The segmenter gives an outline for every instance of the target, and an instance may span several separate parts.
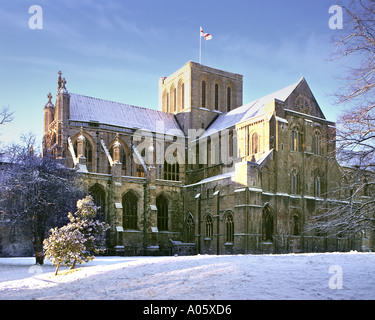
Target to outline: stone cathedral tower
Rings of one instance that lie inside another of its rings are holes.
[[[178,121],[186,136],[188,133],[188,129],[207,129],[214,119],[219,115],[230,111],[242,105],[243,81],[243,76],[241,75],[212,68],[190,61],[181,68],[169,76],[160,78],[159,85],[159,110],[168,113],[175,114]]]

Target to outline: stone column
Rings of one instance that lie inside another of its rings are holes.
[[[158,238],[157,217],[156,194],[156,167],[151,166],[147,168],[146,177],[145,195],[147,198],[145,209],[145,238],[146,246],[149,250],[153,248],[156,249],[159,244]]]
[[[121,248],[118,246],[123,246],[123,227],[122,214],[123,210],[122,203],[122,187],[121,174],[122,164],[119,162],[115,162],[111,168],[112,179],[111,190],[112,196],[112,200],[114,204],[113,212],[114,212],[112,221],[115,223],[113,223],[116,227],[116,242],[117,248]]]
[[[216,221],[216,231],[214,227],[213,230],[213,239],[214,239],[216,235],[216,242],[213,242],[216,247],[216,254],[219,255],[220,255],[220,211],[219,194],[219,190],[218,190],[213,193],[213,202],[212,213],[215,215],[213,216]]]
[[[198,223],[198,231],[197,238],[198,252],[200,255],[201,251],[201,241],[202,237],[201,236],[201,195],[200,193],[195,196],[195,205],[196,215],[195,215],[197,223]]]

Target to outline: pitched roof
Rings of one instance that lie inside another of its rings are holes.
[[[224,129],[230,128],[236,124],[243,122],[257,116],[264,114],[265,110],[265,105],[275,98],[281,101],[285,101],[296,88],[305,78],[301,78],[298,82],[291,85],[283,89],[277,91],[253,101],[249,103],[224,114],[218,116],[216,119],[206,131],[204,135],[201,138],[208,136]]]
[[[86,122],[95,121],[104,124],[128,128],[148,130],[154,132],[177,134],[177,130],[182,133],[178,123],[173,115],[156,110],[144,108],[116,102],[70,93],[70,120]]]

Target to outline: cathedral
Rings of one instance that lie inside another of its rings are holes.
[[[141,255],[202,254],[231,254],[297,252],[317,252],[356,249],[356,243],[347,239],[327,239],[322,235],[303,233],[305,223],[310,216],[317,212],[330,191],[339,187],[341,170],[335,155],[335,123],[327,120],[304,78],[291,85],[249,103],[243,103],[243,76],[190,61],[173,74],[159,79],[159,111],[77,94],[68,90],[66,80],[59,71],[58,88],[55,105],[50,92],[44,111],[44,133],[43,152],[63,161],[69,168],[74,168],[83,176],[104,220],[111,226],[106,237],[105,246],[108,254]]]

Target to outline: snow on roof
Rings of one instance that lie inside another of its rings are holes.
[[[289,86],[285,88],[272,93],[249,103],[217,117],[217,118],[201,138],[208,136],[224,129],[230,128],[236,124],[240,123],[260,115],[264,114],[265,110],[265,105],[274,99],[277,99],[284,102],[290,95],[304,78],[301,78],[298,82]]]
[[[231,171],[233,172],[224,173],[211,177],[204,179],[196,183],[184,186],[187,188],[197,185],[204,184],[211,182],[214,182],[219,180],[231,178],[235,176],[235,171]]]
[[[86,122],[90,121],[127,128],[148,130],[152,132],[169,133],[173,135],[179,135],[183,136],[181,129],[173,114],[167,113],[152,109],[143,108],[126,104],[95,98],[77,94],[71,93],[70,104],[70,120]],[[201,138],[205,137],[265,113],[265,105],[274,99],[285,101],[303,79],[302,77],[298,82],[287,87],[244,105],[224,114],[219,115]]]
[[[256,162],[258,165],[262,165],[265,160],[266,160],[269,155],[271,155],[274,149],[270,149],[270,150],[264,153]]]
[[[86,122],[94,121],[104,124],[136,129],[141,129],[148,130],[152,132],[169,133],[175,135],[183,135],[183,134],[173,114],[166,113],[156,110],[144,108],[116,102],[95,98],[77,94],[71,93],[70,104],[70,120]]]

